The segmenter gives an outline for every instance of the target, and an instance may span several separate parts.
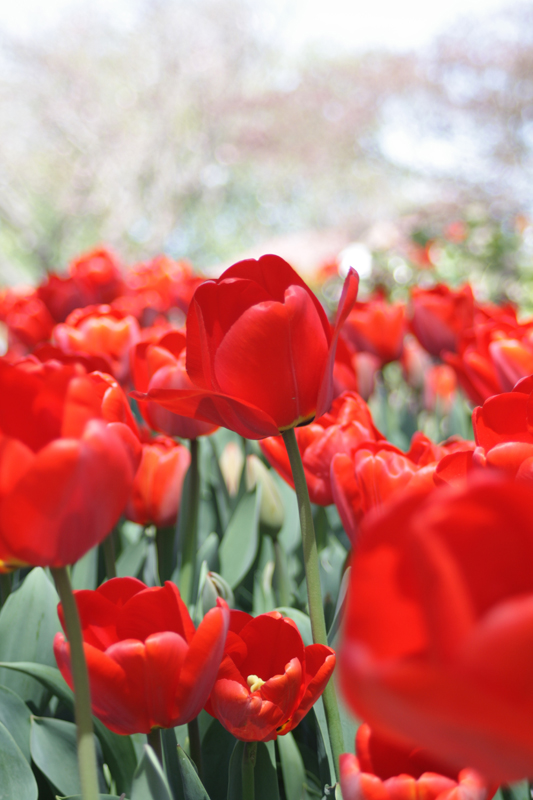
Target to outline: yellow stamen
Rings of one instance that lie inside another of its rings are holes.
[[[256,675],[249,675],[247,679],[247,683],[252,693],[259,690],[261,686],[265,684],[265,681],[264,681]]]

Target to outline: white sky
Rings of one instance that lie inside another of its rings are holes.
[[[302,45],[319,42],[335,47],[360,49],[375,46],[402,49],[422,47],[430,42],[432,37],[465,15],[484,15],[507,4],[509,0],[447,0],[443,3],[431,0],[314,0],[260,0],[260,13],[269,15],[274,28],[279,29],[280,17],[283,22],[284,37],[291,48],[297,49]],[[0,30],[23,37],[39,32],[58,22],[63,14],[77,7],[94,8],[120,25],[126,24],[135,12],[135,0],[92,0],[90,5],[82,0],[18,0],[14,2],[0,2]]]

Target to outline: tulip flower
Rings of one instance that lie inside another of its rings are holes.
[[[174,525],[179,511],[184,478],[190,463],[190,454],[187,448],[166,437],[157,437],[142,445],[142,459],[134,479],[131,494],[125,509],[126,518],[142,525],[152,523],[159,527]]]
[[[292,730],[307,713],[322,693],[332,674],[335,664],[335,652],[325,645],[315,644],[305,647],[297,627],[293,621],[277,612],[266,613],[254,618],[244,612],[232,610],[224,657],[206,709],[221,722],[223,726],[237,738],[244,741],[269,741]]]
[[[38,363],[36,359],[29,358],[15,365],[0,359],[0,564],[10,567],[26,564],[57,567],[74,563],[88,550],[107,536],[123,511],[140,458],[140,444],[134,428],[130,426],[113,390],[121,391],[112,378],[113,387],[98,376],[88,376],[80,365],[62,365],[57,362]],[[123,403],[128,403],[122,392]]]
[[[266,255],[257,261],[247,260],[233,265],[216,281],[207,281],[197,288],[187,315],[186,369],[193,386],[189,388],[152,388],[141,399],[153,400],[172,412],[226,427],[248,438],[260,439],[311,421],[329,410],[333,397],[333,372],[336,344],[340,329],[355,300],[358,282],[357,274],[352,270],[348,275],[339,305],[336,326],[332,328],[319,301],[293,269],[278,256]]]
[[[381,735],[389,736],[410,747],[423,747],[458,769],[467,764],[497,783],[517,780],[533,775],[533,695],[530,688],[533,671],[533,523],[530,491],[502,475],[483,473],[461,487],[438,487],[427,496],[405,495],[364,519],[352,561],[351,581],[339,657],[341,689],[349,706]]]
[[[140,399],[139,394],[159,390],[191,389],[192,385],[185,368],[186,344],[186,336],[180,331],[165,332],[154,341],[144,341],[137,344],[131,351],[131,368],[139,409],[144,419],[151,428],[171,436],[196,440],[199,436],[212,434],[218,426],[208,422],[204,422],[174,413],[157,403]]]
[[[117,257],[108,249],[99,247],[77,257],[69,264],[69,274],[83,297],[83,301],[78,305],[82,307],[92,304],[103,304],[111,302],[120,295],[124,288],[120,264]]]
[[[480,774],[470,769],[456,770],[441,762],[425,750],[418,748],[404,747],[391,740],[376,733],[365,723],[358,728],[355,741],[356,755],[344,753],[340,758],[341,788],[344,800],[409,800],[414,797],[429,800],[490,800],[497,787],[490,787]]]
[[[208,612],[196,630],[176,586],[168,581],[164,587],[147,588],[141,581],[130,577],[111,579],[94,591],[79,591],[74,593],[80,618],[90,682],[93,713],[111,730],[120,734],[148,733],[155,728],[169,728],[188,723],[197,716],[208,698],[220,665],[229,622],[229,609],[224,600],[218,598],[217,607]],[[72,686],[69,645],[59,632],[54,638],[54,651],[59,668],[67,683]],[[63,612],[59,605],[59,616],[63,625]]]
[[[442,351],[455,352],[462,333],[472,326],[474,321],[474,299],[471,287],[467,284],[455,291],[442,283],[431,289],[413,288],[411,298],[412,302],[411,329],[423,347],[432,355],[439,356]]]
[[[359,351],[370,353],[378,358],[381,366],[401,357],[403,346],[403,341],[406,330],[406,311],[404,303],[388,303],[381,297],[376,297],[364,302],[357,302],[348,316],[343,328],[343,332],[351,344]]]
[[[333,503],[330,475],[330,468],[333,457],[338,453],[344,453],[351,458],[359,447],[366,442],[384,441],[384,437],[374,425],[369,408],[362,398],[356,392],[345,392],[334,400],[330,411],[307,426],[295,429],[295,433],[303,464],[310,496],[311,502],[325,506]],[[271,437],[261,441],[260,446],[269,462],[287,483],[295,488],[286,447],[281,437]]]

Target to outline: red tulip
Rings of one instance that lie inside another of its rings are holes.
[[[81,623],[90,683],[93,713],[113,731],[120,734],[147,733],[156,727],[169,728],[189,722],[196,717],[206,702],[216,677],[222,656],[229,622],[229,609],[224,600],[217,599],[217,607],[208,611],[196,631],[176,586],[168,581],[164,587],[147,588],[143,583],[133,578],[115,578],[105,583],[95,591],[74,592]],[[54,651],[59,668],[69,687],[73,685],[70,662],[70,648],[62,633],[57,633],[54,640]],[[60,619],[63,625],[62,609],[59,605]]]
[[[356,297],[358,278],[353,269],[348,275],[339,306],[336,327],[332,329],[318,300],[294,270],[279,257],[268,255],[256,261],[249,260],[233,265],[216,281],[207,281],[196,289],[187,318],[187,373],[194,386],[187,389],[150,389],[145,399],[154,400],[170,411],[229,428],[249,438],[259,439],[312,420],[329,410],[333,397],[333,371],[336,343],[340,328]]]
[[[45,341],[50,337],[54,323],[49,311],[34,289],[29,287],[22,287],[18,289],[7,289],[0,293],[0,320],[4,321],[7,327],[9,336],[8,342],[10,348],[17,348],[19,355],[25,354],[37,344]]]
[[[439,356],[442,351],[448,351],[455,352],[461,335],[473,325],[474,319],[474,299],[471,287],[467,284],[455,291],[442,283],[432,289],[412,288],[412,306],[411,329],[424,348],[432,355]]]
[[[84,299],[80,307],[95,304],[110,303],[121,294],[124,288],[120,264],[116,256],[108,249],[101,246],[79,256],[69,264],[69,274],[82,294]]]
[[[300,450],[310,496],[311,502],[325,506],[333,503],[330,476],[331,462],[336,453],[344,453],[351,457],[364,442],[385,440],[374,424],[370,411],[360,396],[354,392],[345,392],[334,401],[330,411],[310,424],[295,430],[297,442]],[[294,488],[294,484],[286,447],[281,437],[271,437],[261,441],[261,449],[268,460],[286,482]]]
[[[186,337],[182,332],[174,330],[165,332],[153,341],[144,341],[137,344],[131,351],[131,370],[135,387],[138,393],[144,393],[162,389],[189,389],[193,386],[186,372],[185,363],[186,349],[185,351]],[[144,419],[152,429],[180,438],[195,439],[203,435],[208,435],[214,432],[219,426],[176,414],[155,402],[138,399],[139,409]]]
[[[83,353],[107,357],[111,360],[114,376],[123,384],[129,376],[129,350],[136,344],[140,337],[140,330],[137,320],[131,316],[126,316],[106,305],[77,309],[68,316],[66,321],[55,326],[53,333],[54,342],[66,353]]]
[[[142,525],[152,523],[160,527],[170,526],[175,524],[180,504],[184,478],[190,463],[190,453],[187,448],[166,437],[158,437],[144,444],[142,450],[142,459],[134,480],[131,494],[125,509],[126,518]]]
[[[398,359],[402,353],[404,336],[406,331],[406,311],[404,303],[387,303],[381,296],[365,302],[356,302],[343,327],[343,332],[356,350],[370,353],[379,358],[382,365]]]
[[[230,625],[223,660],[206,709],[214,716],[237,738],[244,741],[269,741],[292,730],[308,712],[324,690],[335,666],[335,653],[331,648],[318,644],[305,646],[295,623],[278,612],[271,612],[254,618],[242,611],[231,611]]]
[[[100,376],[87,376],[80,365],[62,365],[54,361],[43,364],[31,358],[12,366],[0,358],[0,564],[11,566],[22,564],[58,567],[73,563],[108,534],[124,509],[140,458],[140,444],[133,430],[116,416],[121,404],[112,398],[112,387],[99,386]]]
[[[459,769],[466,763],[496,782],[512,781],[533,775],[533,695],[530,688],[533,671],[533,523],[530,494],[523,486],[500,476],[484,474],[463,487],[438,487],[427,496],[409,495],[387,505],[364,520],[352,562],[351,582],[339,657],[341,687],[349,706],[378,732],[408,745],[424,747]]]
[[[341,787],[344,800],[438,800],[490,800],[497,787],[489,787],[481,775],[470,769],[456,770],[441,762],[423,749],[402,746],[391,740],[376,733],[363,723],[358,729],[355,742],[357,756],[348,753],[340,756]]]

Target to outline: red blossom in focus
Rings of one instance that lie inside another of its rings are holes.
[[[344,800],[438,800],[490,800],[497,788],[489,786],[480,774],[470,769],[456,770],[441,762],[423,749],[402,746],[390,739],[376,733],[363,723],[358,729],[355,742],[356,755],[344,754],[340,756],[341,787]]]
[[[355,452],[364,442],[384,441],[384,437],[374,425],[369,408],[361,397],[355,392],[345,392],[334,401],[329,412],[308,425],[294,429],[306,476],[311,502],[325,506],[333,503],[330,476],[331,461],[337,453],[343,453],[351,458]],[[282,437],[271,437],[261,441],[260,446],[269,462],[290,486],[294,486],[288,454]]]
[[[85,654],[89,675],[93,713],[111,730],[120,734],[148,733],[154,728],[170,728],[188,723],[199,714],[211,691],[222,657],[229,619],[229,610],[224,600],[218,599],[217,606],[207,613],[196,630],[176,586],[168,581],[164,587],[148,588],[138,579],[127,577],[109,580],[95,591],[78,591],[74,593],[81,623]],[[57,633],[54,642],[54,653],[60,670],[69,687],[73,685],[70,661],[70,648],[62,633]],[[59,605],[60,621],[64,625],[62,609]]]
[[[206,709],[228,730],[237,738],[244,741],[270,741],[292,730],[308,712],[322,693],[334,670],[336,653],[325,645],[315,644],[305,647],[296,624],[275,611],[254,618],[244,612],[232,610],[223,660]]]
[[[333,372],[336,344],[340,328],[356,297],[358,278],[353,269],[348,275],[339,305],[336,327],[332,328],[319,301],[293,269],[279,257],[268,254],[257,261],[249,260],[233,265],[216,281],[205,281],[195,292],[187,317],[186,368],[193,387],[185,389],[152,388],[144,399],[156,401],[172,412],[226,427],[249,438],[260,439],[320,416],[328,410],[333,398]]]
[[[438,487],[428,495],[410,494],[387,504],[364,520],[353,556],[348,601],[339,656],[341,689],[348,705],[376,731],[412,746],[422,746],[459,769],[467,763],[497,783],[518,780],[533,774],[533,706],[531,693],[533,618],[533,523],[530,492],[519,484],[497,474],[474,475],[470,484],[453,487]]]

